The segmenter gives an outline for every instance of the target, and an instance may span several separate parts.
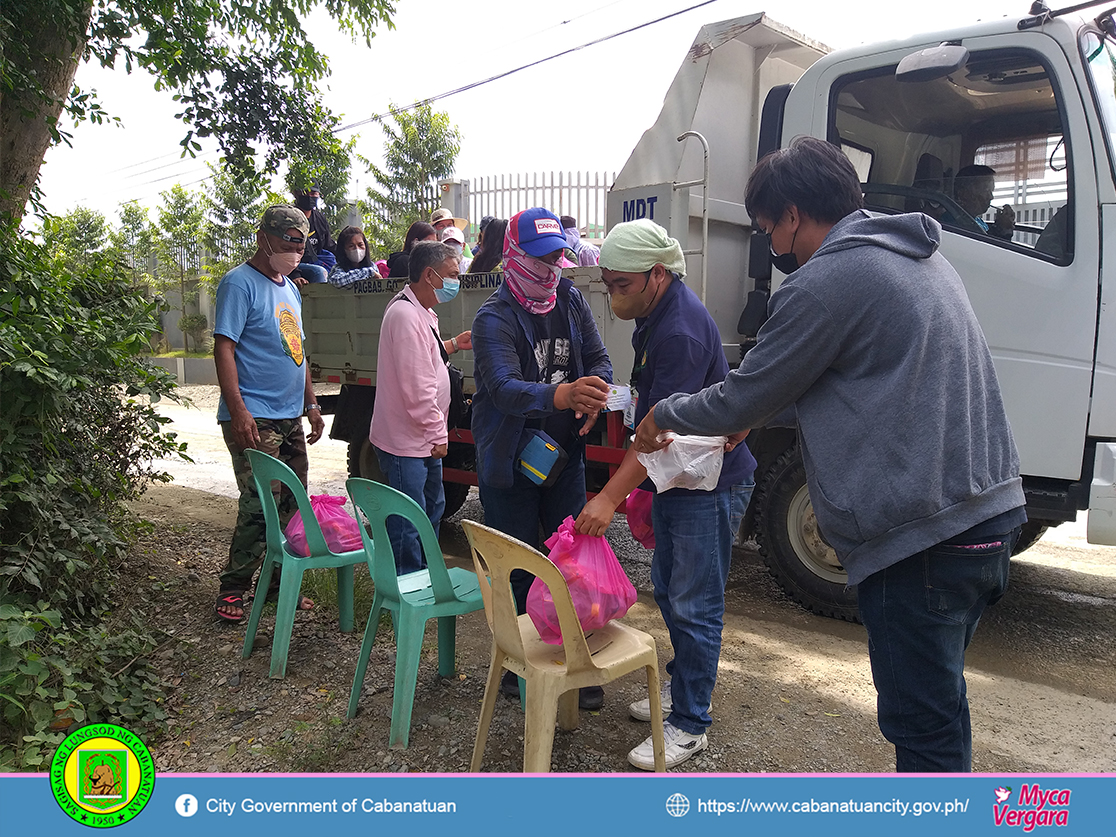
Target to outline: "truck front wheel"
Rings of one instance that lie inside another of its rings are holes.
[[[847,589],[847,574],[831,547],[821,537],[808,493],[804,466],[796,445],[780,456],[762,477],[756,495],[756,527],[761,554],[770,572],[788,595],[814,613],[850,621],[858,621],[856,588]]]
[[[374,448],[370,441],[366,438],[358,442],[349,443],[348,470],[350,476],[360,477],[387,484],[387,480],[380,468]],[[476,471],[474,450],[471,445],[452,443],[449,447],[449,454],[444,461],[445,466]],[[442,517],[448,518],[459,510],[468,496],[469,485],[450,482],[443,482],[446,501],[446,507]]]
[[[387,484],[387,480],[380,468],[374,447],[367,437],[357,441],[350,442],[348,452],[348,472],[351,477],[360,477],[382,483]]]

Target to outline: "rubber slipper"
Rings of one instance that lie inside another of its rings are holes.
[[[219,593],[215,607],[215,613],[220,620],[226,623],[237,624],[243,622],[247,614],[242,592],[231,591],[227,592]],[[239,616],[224,612],[220,608],[223,607],[231,607],[240,608],[241,612]]]

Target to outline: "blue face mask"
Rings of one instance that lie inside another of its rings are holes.
[[[435,297],[439,303],[445,303],[450,301],[455,298],[459,291],[460,287],[460,280],[455,278],[448,278],[439,276],[443,283],[443,288],[434,288]]]

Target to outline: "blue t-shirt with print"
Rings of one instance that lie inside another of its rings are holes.
[[[303,413],[306,382],[304,339],[301,316],[301,295],[286,276],[280,285],[246,263],[232,270],[221,279],[217,290],[214,334],[224,336],[236,342],[235,357],[240,393],[247,408],[254,418],[287,419],[298,417]],[[228,421],[231,417],[223,396],[218,407],[218,421]]]

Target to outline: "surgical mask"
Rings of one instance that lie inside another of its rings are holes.
[[[800,266],[793,249],[797,234],[797,229],[792,237],[792,242],[790,250],[784,254],[778,254],[773,250],[773,245],[769,245],[769,249],[772,257],[772,264],[775,268],[788,275],[796,271]]]
[[[299,264],[302,258],[302,254],[298,252],[284,252],[276,253],[271,251],[270,244],[268,244],[269,263],[272,269],[284,276],[289,275]]]
[[[463,247],[461,244],[450,242],[445,242],[445,246],[446,246],[454,253],[455,257],[460,259],[462,255],[463,251]]]
[[[350,261],[358,265],[364,258],[366,254],[366,250],[362,248],[347,248],[345,252]]]
[[[456,297],[460,288],[460,279],[443,277],[439,276],[443,283],[442,288],[434,288],[435,297],[439,303],[447,303]]]

